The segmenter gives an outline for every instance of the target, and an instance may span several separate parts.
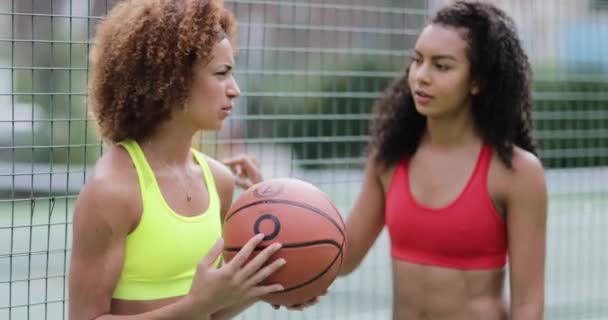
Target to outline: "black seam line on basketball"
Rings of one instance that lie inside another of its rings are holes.
[[[338,257],[342,256],[342,250],[340,250],[338,254],[337,254],[329,265],[322,271],[317,275],[311,279],[305,282],[295,286],[287,288],[281,291],[270,293],[273,294],[278,294],[287,292],[295,290],[303,287],[311,283],[312,283],[327,273],[336,262],[338,258]],[[338,266],[338,272],[341,267],[341,266],[342,265]]]
[[[288,200],[276,199],[264,199],[266,200],[261,200],[251,203],[239,208],[227,217],[226,217],[225,221],[227,221],[239,212],[246,208],[263,203],[277,203],[291,205],[300,207],[314,212],[322,216],[331,222],[336,227],[344,238],[344,232],[338,224],[329,216],[325,213],[318,209],[312,206],[302,203]]]
[[[311,246],[327,244],[334,246],[338,248],[341,253],[342,250],[340,245],[338,242],[331,240],[318,240],[314,241],[286,244],[282,245],[281,249],[290,248],[295,248]],[[243,247],[226,247],[223,251],[232,252],[236,252],[240,251]],[[259,246],[254,249],[254,251],[260,251],[264,250],[267,246]]]

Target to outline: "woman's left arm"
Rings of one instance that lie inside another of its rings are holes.
[[[229,168],[217,160],[210,158],[206,158],[215,180],[219,197],[220,197],[220,211],[222,222],[232,203],[237,176],[233,175]],[[227,307],[211,315],[209,320],[224,320],[231,319],[256,303],[260,299],[252,298],[251,300],[238,304]],[[251,168],[248,167],[247,173],[254,175],[254,178],[261,176],[257,170],[257,167]],[[238,165],[245,166],[250,163],[243,164],[243,161],[250,160],[252,159],[245,157],[245,160],[235,161]]]
[[[533,155],[521,150],[515,150],[513,160],[513,169],[511,173],[507,203],[507,219],[511,297],[510,320],[542,320],[544,311],[544,287],[546,240],[547,204],[547,192],[542,163]]]

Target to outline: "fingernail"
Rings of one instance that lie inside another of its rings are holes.
[[[284,291],[285,290],[283,286],[282,285],[278,285],[277,287],[277,291]]]
[[[286,264],[286,260],[281,258],[280,260],[279,258],[279,263],[278,261],[279,266],[284,266]]]
[[[274,250],[278,250],[283,246],[279,243],[276,243],[274,245],[273,243],[273,248]]]

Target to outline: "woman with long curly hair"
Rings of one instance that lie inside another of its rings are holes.
[[[100,158],[79,195],[74,212],[72,251],[69,276],[69,318],[75,320],[108,319],[227,319],[238,313],[263,295],[282,290],[280,284],[262,285],[261,281],[286,263],[283,258],[267,264],[268,259],[281,245],[272,244],[247,263],[253,250],[263,237],[259,235],[254,236],[229,263],[221,264],[222,243],[221,236],[222,217],[230,207],[236,182],[249,185],[262,179],[251,158],[241,157],[229,163],[238,173],[237,177],[223,164],[192,149],[192,138],[198,130],[219,130],[225,118],[231,114],[233,100],[241,94],[232,72],[234,62],[232,45],[235,31],[235,20],[219,0],[124,0],[114,7],[99,25],[91,55],[91,76],[89,86],[89,103],[102,137],[110,144],[109,150]]]
[[[520,43],[512,19],[494,5],[475,2],[456,1],[438,11],[420,34],[415,44],[410,65],[404,75],[393,84],[377,102],[369,158],[361,193],[347,221],[347,249],[342,274],[348,274],[357,267],[386,224],[390,238],[393,276],[393,319],[441,320],[543,319],[547,196],[543,167],[536,155],[536,147],[531,134],[531,67]],[[509,265],[510,298],[504,297],[507,260]]]

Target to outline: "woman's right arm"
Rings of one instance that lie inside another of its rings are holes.
[[[348,216],[346,224],[346,229],[347,239],[345,253],[345,259],[339,275],[346,275],[354,271],[361,262],[377,238],[384,226],[384,192],[380,177],[380,172],[372,156],[370,156],[365,170],[365,174],[362,188],[353,208]]]
[[[259,286],[260,282],[283,265],[284,259],[278,259],[267,266],[262,267],[266,261],[278,248],[274,246],[269,246],[247,264],[245,263],[262,238],[258,236],[251,239],[231,261],[218,269],[213,266],[213,262],[222,254],[223,241],[219,240],[211,251],[199,263],[190,293],[174,303],[146,313],[126,316],[111,315],[111,299],[122,269],[124,258],[124,247],[127,236],[134,226],[132,213],[139,197],[132,191],[140,189],[116,174],[112,174],[106,178],[99,178],[94,174],[82,190],[76,203],[74,215],[72,249],[69,277],[69,320],[104,320],[123,319],[127,320],[150,319],[209,319],[209,315],[223,308],[283,289],[280,285]]]
[[[191,319],[188,307],[180,303],[157,310],[152,313],[132,316],[115,316],[109,315],[112,294],[123,266],[125,240],[132,227],[132,214],[133,192],[130,184],[121,182],[119,177],[112,174],[100,177],[93,174],[90,181],[83,187],[76,203],[74,214],[72,249],[69,277],[69,319],[75,320],[144,319]]]

